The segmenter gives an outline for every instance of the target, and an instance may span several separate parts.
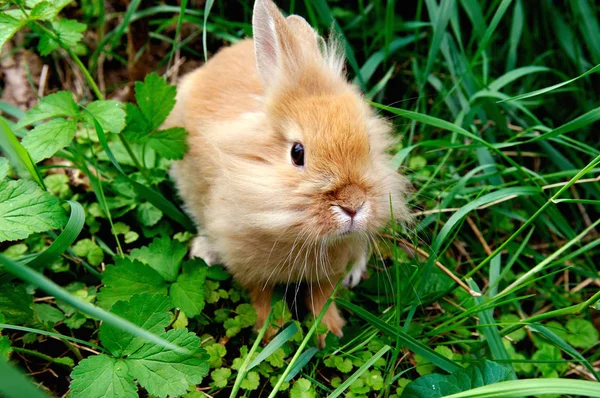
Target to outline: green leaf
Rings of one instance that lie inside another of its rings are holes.
[[[211,372],[211,377],[213,381],[212,385],[216,388],[224,388],[226,387],[228,383],[228,379],[231,375],[231,369],[227,368],[218,368],[220,369],[216,369]]]
[[[58,118],[37,126],[32,130],[23,138],[22,143],[29,153],[35,163],[52,156],[59,150],[65,147],[71,143],[76,133],[77,125],[76,120],[69,120]]]
[[[128,373],[127,365],[121,360],[117,360],[101,353],[100,355],[92,356],[80,362],[71,374],[72,381],[70,386],[72,398],[138,398],[137,388],[133,378]]]
[[[430,398],[443,397],[447,395],[469,390],[473,388],[487,385],[507,380],[511,378],[511,372],[505,367],[490,361],[486,361],[483,363],[478,363],[457,371],[449,375],[433,374],[420,377],[409,384],[403,391],[402,398]]]
[[[4,13],[0,13],[0,50],[1,50],[5,42],[9,40],[22,26],[24,21],[13,17],[9,15]]]
[[[590,321],[583,319],[574,318],[569,320],[566,325],[567,330],[569,331],[569,335],[567,337],[567,341],[573,346],[578,348],[587,349],[592,347],[599,342],[599,335],[598,331]]]
[[[149,202],[145,202],[137,207],[137,216],[141,224],[148,227],[154,226],[162,218],[163,214],[160,210],[150,203]]]
[[[8,161],[6,158],[2,157],[1,159],[0,157],[0,181],[6,178],[9,168]]]
[[[187,252],[186,246],[179,242],[172,240],[169,237],[165,236],[161,238],[155,238],[150,245],[135,249],[131,251],[130,256],[135,259],[147,264],[159,273],[166,281],[173,282],[177,279],[181,263]]]
[[[59,197],[61,199],[65,199],[72,194],[69,186],[70,180],[69,176],[65,174],[50,174],[44,178],[44,183],[48,191],[55,196]]]
[[[301,378],[295,381],[290,392],[290,398],[312,398],[316,397],[314,390],[311,383],[307,379]]]
[[[144,115],[138,107],[130,103],[126,103],[125,107],[126,111],[126,125],[123,132],[130,141],[138,143],[142,143],[146,142],[147,135],[151,132],[151,127]]]
[[[19,121],[18,126],[23,127],[39,121],[56,117],[74,117],[78,115],[78,107],[74,100],[70,91],[60,91],[49,95],[41,99],[39,103],[28,111],[23,118]]]
[[[104,100],[100,101],[94,101],[86,106],[87,110],[94,116],[104,130],[113,133],[119,133],[124,129],[126,115],[120,102],[112,100]],[[88,123],[92,128],[94,127],[93,122],[90,117],[86,113],[86,119]]]
[[[105,286],[100,291],[98,295],[98,305],[103,308],[109,308],[118,301],[123,300],[129,300],[133,295],[146,292],[167,295],[167,286],[160,274],[150,267],[138,261],[127,258],[117,258],[115,265],[109,265],[102,274],[102,280]]]
[[[257,314],[255,309],[252,305],[247,303],[239,304],[235,310],[238,315],[236,318],[238,318],[242,327],[249,327],[254,326],[257,318]]]
[[[0,310],[4,316],[7,323],[16,324],[22,324],[28,322],[33,316],[32,306],[33,302],[33,297],[25,291],[25,288],[21,285],[14,285],[4,284],[0,286]]]
[[[246,373],[246,378],[242,381],[241,386],[242,389],[246,390],[253,391],[258,389],[260,379],[259,374],[253,371]]]
[[[86,25],[74,20],[65,19],[61,19],[61,20],[52,24],[55,32],[60,40],[62,44],[65,48],[74,47],[83,37],[82,33],[86,30],[87,26]]]
[[[186,328],[169,331],[161,336],[173,344],[191,351],[188,354],[172,351],[157,345],[147,343],[125,361],[129,369],[129,373],[137,379],[140,385],[144,387],[150,394],[159,397],[164,397],[168,395],[177,396],[184,394],[190,386],[200,384],[209,371],[208,356],[202,347],[200,340],[194,333],[188,332]]]
[[[169,325],[171,316],[169,311],[173,306],[169,299],[163,295],[157,294],[144,293],[133,295],[129,301],[117,301],[109,311],[130,321],[136,325],[152,333],[157,334],[163,333],[166,327]],[[113,326],[102,324],[100,328],[99,336],[103,346],[110,351],[113,356],[118,357],[123,357],[132,354],[145,344],[145,340]]]
[[[8,337],[0,335],[0,362],[7,362],[12,351],[10,339]]]
[[[136,100],[141,111],[145,118],[149,123],[150,131],[156,130],[165,120],[175,105],[175,99],[176,89],[174,86],[170,86],[161,78],[155,72],[146,76],[144,83],[140,82],[135,83]]]
[[[33,309],[38,319],[43,323],[48,325],[53,326],[64,319],[64,313],[58,309],[47,304],[34,304]]]
[[[215,343],[206,347],[206,350],[210,357],[209,362],[211,368],[220,368],[222,365],[222,358],[227,354],[227,350],[225,346],[219,343]]]
[[[171,285],[169,294],[173,301],[174,305],[182,310],[187,316],[192,317],[199,315],[204,307],[205,301],[203,286],[206,278],[207,266],[199,261],[195,260],[183,263],[183,270],[182,274],[178,276],[176,282]]]
[[[66,222],[66,215],[57,198],[41,190],[34,181],[17,180],[19,181],[0,181],[0,241],[25,239],[32,233],[44,232],[53,229],[61,228]]]
[[[104,253],[100,247],[94,242],[90,239],[85,238],[79,241],[73,246],[72,250],[76,256],[86,258],[91,265],[96,266],[102,262],[104,258]]]
[[[186,137],[188,132],[183,128],[175,127],[169,129],[157,131],[149,135],[147,142],[154,150],[165,158],[174,160],[178,159],[182,159],[187,149]]]

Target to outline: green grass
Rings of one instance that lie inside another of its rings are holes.
[[[0,43],[20,29],[18,44],[5,58],[27,50],[48,53],[41,60],[50,67],[43,101],[52,102],[48,94],[69,89],[58,76],[73,76],[79,94],[57,113],[40,118],[0,101],[0,189],[0,393],[13,398],[37,383],[39,395],[104,396],[112,379],[113,397],[151,393],[155,396],[344,396],[348,397],[513,396],[550,394],[556,396],[600,396],[600,290],[598,225],[600,221],[600,97],[600,7],[591,0],[564,2],[419,0],[414,2],[371,0],[280,1],[280,8],[300,14],[323,33],[333,26],[346,45],[349,78],[362,88],[377,111],[393,122],[399,140],[392,160],[414,185],[409,204],[418,217],[408,230],[394,224],[381,234],[369,267],[369,278],[351,291],[340,286],[334,298],[348,322],[342,340],[328,335],[326,349],[316,350],[316,336],[324,329],[309,316],[289,310],[281,300],[274,302],[273,314],[283,313],[289,325],[265,348],[252,330],[255,314],[244,291],[221,268],[184,260],[192,230],[166,172],[171,160],[181,156],[176,138],[166,149],[152,122],[175,94],[160,79],[146,78],[144,84],[128,82],[128,67],[169,77],[251,33],[252,0],[236,1],[177,2],[131,1],[127,7],[91,0],[84,0],[38,18],[29,1],[0,5]],[[27,135],[47,134],[47,117],[67,125],[49,145],[72,133],[66,144],[55,149],[51,163]],[[136,107],[103,100],[123,97],[126,85],[136,94],[153,85],[155,98]],[[161,359],[159,368],[141,369],[151,352]],[[56,23],[61,17],[80,21],[86,28]],[[28,71],[32,92],[38,92],[38,77]],[[128,42],[128,31],[148,36]],[[158,304],[145,309],[144,300]],[[157,383],[159,372],[168,381]]]

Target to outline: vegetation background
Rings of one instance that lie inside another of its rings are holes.
[[[393,159],[414,184],[410,203],[418,217],[414,228],[403,230],[394,224],[379,237],[366,279],[355,290],[339,289],[335,298],[348,320],[342,340],[329,335],[326,349],[315,349],[315,335],[324,330],[310,316],[279,301],[273,309],[290,320],[274,342],[263,348],[252,328],[255,316],[246,295],[219,266],[208,269],[200,260],[187,261],[187,244],[193,233],[166,173],[170,162],[185,153],[184,130],[157,130],[173,105],[177,77],[201,64],[219,48],[251,35],[252,1],[20,0],[0,2],[0,146],[6,158],[0,157],[0,392],[9,396],[135,397],[139,396],[334,396],[361,397],[512,396],[516,395],[599,396],[600,256],[600,131],[600,5],[592,0],[554,2],[549,0],[279,1],[283,11],[300,14],[323,33],[333,27],[347,45],[348,75],[394,125],[400,140]]]

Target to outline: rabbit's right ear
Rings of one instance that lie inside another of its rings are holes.
[[[254,5],[252,22],[254,39],[256,61],[259,74],[266,88],[268,88],[273,82],[278,73],[285,73],[286,61],[295,51],[296,43],[285,19],[275,4],[270,0],[256,0]]]

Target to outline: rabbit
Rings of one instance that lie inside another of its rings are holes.
[[[188,153],[172,165],[171,174],[184,205],[200,231],[192,243],[191,255],[203,258],[208,264],[222,263],[237,281],[247,289],[257,314],[256,329],[262,328],[269,313],[274,285],[302,281],[308,284],[306,303],[316,316],[321,312],[339,280],[345,277],[347,266],[353,267],[342,283],[352,287],[359,282],[368,262],[371,238],[393,218],[401,222],[410,218],[406,203],[407,181],[392,167],[386,151],[391,143],[391,126],[368,106],[359,90],[346,80],[342,47],[334,36],[325,41],[300,15],[284,17],[272,0],[255,0],[252,22],[254,36],[221,50],[204,65],[180,79],[175,106],[163,127],[183,126],[188,132]],[[321,319],[330,331],[340,337],[345,322],[333,301]]]

